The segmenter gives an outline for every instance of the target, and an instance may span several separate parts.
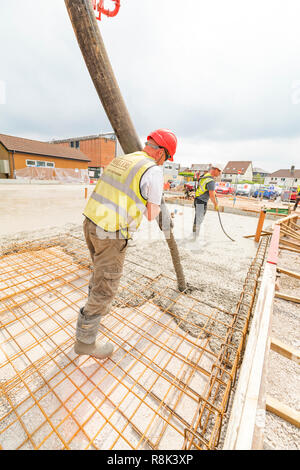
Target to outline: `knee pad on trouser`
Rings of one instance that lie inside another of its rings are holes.
[[[101,319],[101,315],[92,315],[90,316],[85,314],[83,308],[81,308],[78,316],[76,328],[76,339],[82,342],[87,344],[91,344],[95,342],[99,326]]]

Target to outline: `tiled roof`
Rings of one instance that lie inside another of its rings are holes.
[[[293,174],[292,174],[290,169],[281,169],[274,172],[269,175],[271,177],[275,177],[296,178],[300,178],[300,169],[295,169]]]
[[[240,174],[244,174],[247,170],[249,166],[252,162],[250,161],[229,161],[223,171],[223,174],[238,174],[239,170],[240,172]]]
[[[212,164],[209,163],[205,164],[192,164],[191,166],[191,170],[201,171],[205,171],[209,169],[210,169],[211,165]]]
[[[50,157],[65,158],[76,160],[85,161],[91,161],[84,153],[77,149],[71,148],[61,145],[56,145],[39,141],[22,138],[8,135],[0,134],[0,143],[2,143],[7,150],[12,151]]]

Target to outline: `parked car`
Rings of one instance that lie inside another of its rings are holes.
[[[245,183],[247,184],[238,184],[236,190],[236,195],[247,196],[248,198],[248,196],[252,195],[255,190],[255,189],[259,189],[257,188],[253,188],[253,185],[249,184]]]
[[[230,194],[234,194],[234,188],[232,187],[224,187],[220,186],[216,188],[216,193],[221,194],[225,194],[223,195]]]
[[[256,190],[253,194],[253,197],[258,198],[256,197],[261,197],[261,196],[265,199],[275,199],[278,195],[279,194],[275,191],[273,190],[264,189],[260,190]]]
[[[291,190],[284,190],[282,191],[280,196],[282,201],[294,201],[296,200],[297,192],[296,188],[291,188]]]
[[[234,194],[244,196],[249,196],[250,194],[250,189],[237,189],[236,193]]]
[[[197,186],[197,181],[190,181],[186,183],[185,184],[185,189],[189,190],[190,191],[194,191]]]

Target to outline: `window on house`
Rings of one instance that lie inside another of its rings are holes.
[[[28,167],[32,167],[36,166],[36,161],[30,160],[26,160],[26,166]]]
[[[72,142],[74,141],[70,142],[70,145],[73,149],[74,145],[74,142]]]
[[[46,162],[44,161],[37,161],[37,165],[35,166],[40,167],[45,167],[46,166]]]
[[[281,181],[285,181],[285,178],[281,178]]]
[[[78,148],[80,147],[80,142],[78,141],[75,142],[75,147]]]
[[[46,162],[46,166],[52,168],[56,167],[54,166],[56,165],[52,162]]]

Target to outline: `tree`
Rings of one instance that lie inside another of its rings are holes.
[[[258,173],[258,175],[257,173],[254,177],[253,175],[253,182],[256,183],[260,184],[264,184],[264,180],[265,178]]]

